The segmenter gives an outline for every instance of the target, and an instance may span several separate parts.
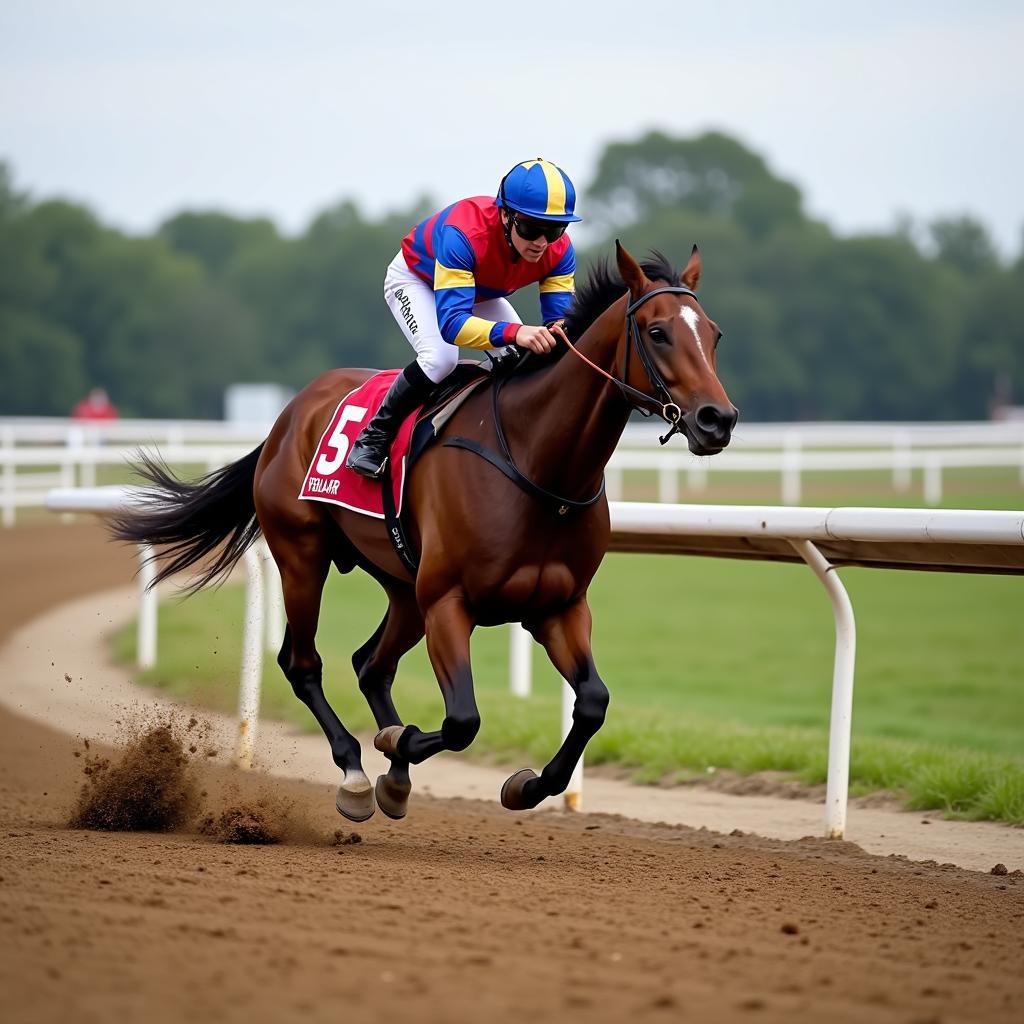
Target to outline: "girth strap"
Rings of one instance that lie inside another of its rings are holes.
[[[382,502],[386,528],[393,547],[400,560],[415,580],[419,565],[419,555],[413,551],[406,537],[402,522],[395,505],[391,473],[392,460],[389,454],[385,462],[383,473],[381,478],[382,490]]]
[[[493,421],[502,455],[495,453],[478,442],[459,436],[450,437],[443,442],[443,446],[462,448],[482,457],[528,494],[550,507],[560,515],[588,508],[594,505],[605,494],[605,482],[603,475],[599,489],[592,497],[581,501],[565,498],[546,490],[531,480],[516,466],[502,426],[499,405],[499,393],[505,382],[504,378],[495,381],[492,388],[492,401]]]
[[[554,509],[560,515],[565,515],[571,510],[580,510],[593,506],[605,492],[604,479],[597,493],[586,501],[576,501],[561,497],[539,486],[519,471],[515,465],[476,441],[460,436],[453,436],[443,441],[443,446],[464,449],[474,453],[487,461],[528,494]]]

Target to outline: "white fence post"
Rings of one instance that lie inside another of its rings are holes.
[[[148,545],[139,545],[138,553],[140,561],[139,582],[139,614],[137,626],[137,663],[139,668],[145,669],[154,667],[157,659],[157,629],[158,595],[157,588],[154,584],[156,573],[154,549]]]
[[[910,489],[912,480],[911,441],[905,430],[894,434],[892,451],[893,459],[893,486],[895,490],[904,492]]]
[[[782,502],[786,505],[799,505],[801,498],[801,442],[799,434],[794,431],[790,431],[784,436],[782,462]]]
[[[282,645],[284,634],[284,611],[281,578],[272,554],[265,541],[258,541],[264,569],[263,586],[265,598],[264,616],[265,650],[276,655]]]
[[[4,527],[10,527],[14,525],[16,516],[15,507],[15,466],[13,460],[15,446],[14,431],[12,427],[5,427],[0,433],[0,455],[9,454],[12,461],[4,461],[2,472],[2,499],[3,503],[2,522]],[[1022,463],[1022,472],[1024,472],[1024,463]]]
[[[677,503],[679,499],[679,489],[678,472],[674,465],[661,466],[658,471],[658,487],[659,501],[663,503]]]
[[[930,506],[938,505],[942,499],[942,466],[939,456],[935,454],[926,457],[924,468],[924,499],[926,504]]]
[[[251,768],[254,751],[259,710],[264,638],[263,611],[264,607],[262,557],[257,545],[253,545],[246,552],[244,557],[247,573],[246,602],[243,641],[238,731],[235,754],[235,764],[242,769]]]
[[[706,490],[708,485],[708,464],[706,460],[698,459],[694,458],[687,470],[687,485],[690,490],[694,492],[702,492]]]
[[[606,489],[606,493],[609,500],[621,500],[622,496],[623,482],[623,474],[621,468],[608,466],[605,471]]]
[[[532,687],[532,637],[529,633],[520,623],[514,622],[509,624],[510,634],[510,688],[513,695],[520,697],[529,697]]]
[[[66,444],[66,459],[61,465],[61,486],[70,487],[75,486],[75,467],[81,462],[82,454],[86,447],[86,437],[84,427],[80,424],[73,424],[68,428]],[[79,486],[85,486],[84,474],[80,474]]]
[[[80,456],[81,460],[79,466],[79,486],[86,487],[96,487],[97,475],[97,459],[96,454],[103,443],[96,426],[92,425],[84,430],[84,449]]]
[[[825,817],[827,838],[841,838],[845,833],[848,793],[856,639],[854,612],[849,597],[834,568],[809,540],[790,540],[791,544],[815,573],[827,590],[834,612],[836,641],[834,657]]]
[[[62,487],[72,488],[75,486],[76,468],[76,463],[69,460],[62,462],[59,470],[59,474]],[[73,522],[75,517],[73,513],[66,513],[61,518],[62,522],[67,523]]]
[[[59,470],[60,487],[71,488],[76,485],[76,467],[81,457],[81,452],[84,446],[84,436],[82,427],[78,424],[73,424],[69,429],[63,457],[60,463]],[[74,514],[66,513],[61,518],[62,522],[68,523],[74,521]]]

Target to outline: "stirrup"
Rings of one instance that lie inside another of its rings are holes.
[[[376,452],[368,451],[357,452],[355,445],[345,463],[347,468],[369,479],[378,480],[383,476],[390,456],[386,453],[378,464],[367,461],[371,458],[375,460],[379,457]]]

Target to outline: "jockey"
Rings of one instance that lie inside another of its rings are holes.
[[[347,467],[374,479],[383,473],[391,443],[404,417],[428,400],[432,389],[456,368],[459,347],[493,350],[513,345],[539,353],[551,352],[556,342],[549,328],[564,317],[574,293],[575,255],[565,227],[581,219],[575,215],[575,188],[566,174],[555,165],[540,158],[515,165],[502,179],[497,195],[462,199],[416,226],[403,240],[400,251],[386,271],[384,298],[417,356],[394,381],[377,413],[357,438],[348,457]],[[543,326],[523,325],[506,296],[533,282],[539,282]]]

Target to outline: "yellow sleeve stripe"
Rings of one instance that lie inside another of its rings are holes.
[[[450,288],[461,288],[466,287],[475,289],[475,279],[473,273],[467,270],[454,269],[446,267],[438,261],[435,262],[434,285],[435,290]]]
[[[574,274],[565,275],[549,276],[540,282],[539,289],[540,293],[559,292],[574,292]]]
[[[469,316],[458,332],[454,342],[456,346],[482,349],[482,348],[493,348],[490,338],[490,331],[494,326],[494,322],[475,316]]]

